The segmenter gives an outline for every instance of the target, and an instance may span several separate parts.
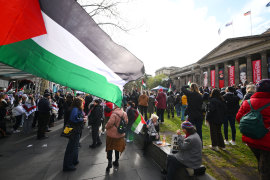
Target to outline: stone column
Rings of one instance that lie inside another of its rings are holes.
[[[208,80],[207,85],[209,87],[211,87],[211,73],[210,69],[211,71],[210,67],[211,66],[207,67],[207,77],[208,75],[207,80]]]
[[[227,87],[228,85],[228,76],[229,78],[228,73],[228,62],[224,62],[224,86]]]
[[[261,52],[261,67],[262,79],[267,79],[268,77],[268,70],[267,67],[268,69],[267,64],[268,64],[267,61],[267,55],[266,51],[262,51],[264,52]]]
[[[252,80],[253,75],[252,66],[252,62],[251,55],[249,55],[246,57],[247,61],[247,79],[248,83],[253,82],[253,78]]]
[[[215,87],[218,88],[219,88],[219,72],[218,74],[219,70],[219,67],[217,63],[215,66]]]
[[[239,84],[239,74],[240,76],[239,71],[239,63],[238,59],[236,59],[234,60],[235,66],[235,85],[238,86]]]

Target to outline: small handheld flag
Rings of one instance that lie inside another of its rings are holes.
[[[188,82],[188,86],[191,86],[191,82],[189,80]]]
[[[232,20],[231,22],[228,23],[224,26],[227,27],[233,24]]]
[[[146,85],[142,79],[142,85],[144,89],[146,89]]]
[[[140,113],[137,118],[133,124],[131,128],[131,129],[134,133],[139,134],[142,129],[144,124],[146,124],[145,120],[144,119]]]
[[[171,83],[168,90],[169,93],[171,90]]]
[[[250,15],[251,13],[251,11],[247,11],[249,12],[244,13],[244,16]]]

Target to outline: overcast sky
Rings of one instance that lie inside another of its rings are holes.
[[[251,35],[250,16],[243,16],[244,13],[251,10],[252,26],[252,30],[253,34],[259,34],[270,28],[270,7],[267,8],[266,5],[270,0],[132,0],[128,3],[124,3],[118,7],[121,16],[127,23],[129,27],[136,27],[128,33],[124,33],[120,31],[108,32],[115,42],[125,47],[144,62],[147,74],[153,75],[156,70],[165,66],[173,66],[182,67],[196,62],[205,55],[221,43],[228,38]],[[225,27],[225,25],[233,20],[233,25]],[[218,33],[218,28],[222,29],[220,35]]]

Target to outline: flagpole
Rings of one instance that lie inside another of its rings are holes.
[[[251,30],[251,36],[252,34],[252,16],[251,18],[252,14],[251,9],[250,11],[250,18]]]

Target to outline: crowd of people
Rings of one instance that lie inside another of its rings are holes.
[[[167,118],[174,118],[175,114],[182,121],[183,134],[180,130],[176,132],[179,136],[178,143],[180,151],[175,154],[169,155],[167,163],[167,169],[162,172],[167,173],[167,179],[172,179],[175,170],[178,166],[183,167],[187,167],[195,169],[200,167],[202,155],[203,141],[202,127],[204,119],[209,126],[212,144],[210,148],[214,150],[225,150],[227,145],[236,145],[236,131],[235,122],[240,120],[244,116],[252,109],[250,103],[252,104],[253,109],[257,109],[265,105],[270,102],[270,79],[260,81],[256,84],[249,84],[245,86],[218,88],[199,87],[194,83],[188,86],[183,86],[180,91],[164,93],[162,88],[155,92],[139,92],[135,90],[129,93],[125,92],[123,96],[122,107],[90,95],[81,95],[79,94],[75,97],[71,94],[64,95],[60,92],[53,94],[48,91],[44,92],[43,96],[38,96],[22,94],[14,94],[11,97],[4,93],[0,94],[0,133],[5,136],[11,133],[22,133],[29,134],[37,126],[37,139],[41,140],[47,138],[46,132],[50,131],[50,127],[53,127],[56,120],[64,118],[64,127],[69,124],[74,130],[69,140],[64,157],[63,170],[68,171],[76,170],[76,166],[79,162],[78,157],[80,144],[79,142],[84,125],[88,122],[88,127],[91,127],[92,139],[92,143],[88,148],[98,148],[102,143],[100,136],[106,134],[106,148],[108,163],[106,171],[109,171],[112,166],[118,167],[120,154],[125,150],[126,143],[133,142],[134,136],[132,126],[140,112],[147,122],[144,129],[145,139],[144,150],[146,150],[149,144],[153,141],[160,140],[159,129],[160,124],[164,124],[164,112],[167,111]],[[270,107],[267,107],[261,111],[264,125],[268,132],[262,139],[256,139],[243,135],[243,142],[247,144],[258,160],[258,167],[261,179],[269,179],[270,155]],[[8,133],[6,126],[6,116],[10,114],[14,118],[13,131]],[[123,122],[127,125],[123,133],[119,129]],[[231,141],[228,137],[228,128],[229,124],[231,128]],[[113,150],[115,153],[115,161],[112,161]],[[222,134],[222,124],[224,129]]]

